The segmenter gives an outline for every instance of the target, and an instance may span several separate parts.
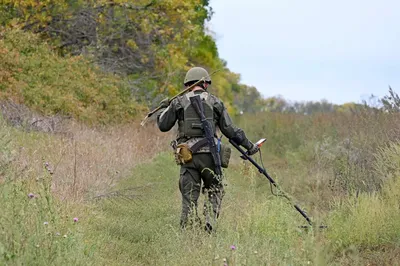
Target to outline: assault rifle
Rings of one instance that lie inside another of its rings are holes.
[[[191,104],[196,112],[200,118],[203,130],[213,158],[214,162],[216,166],[215,172],[219,178],[222,174],[221,163],[221,159],[219,154],[217,150],[217,146],[215,142],[214,135],[210,121],[207,120],[204,113],[204,109],[203,102],[200,97],[201,96],[198,95],[190,97],[190,100]]]

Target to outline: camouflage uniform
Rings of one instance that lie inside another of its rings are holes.
[[[187,225],[189,214],[193,212],[196,220],[200,220],[197,214],[197,202],[200,195],[201,187],[201,182],[203,182],[202,194],[203,193],[208,195],[208,203],[205,203],[204,210],[204,214],[206,217],[206,229],[211,229],[212,225],[218,217],[224,192],[222,180],[213,174],[215,171],[215,164],[208,147],[206,146],[193,153],[193,157],[191,162],[181,165],[180,173],[179,188],[182,195],[182,201],[181,226],[184,227]],[[184,128],[184,116],[185,108],[188,104],[188,97],[199,95],[206,97],[209,104],[212,108],[211,118],[215,130],[218,129],[229,139],[234,139],[234,141],[249,150],[255,145],[249,141],[242,130],[233,125],[232,121],[222,101],[205,90],[195,90],[188,93],[173,100],[169,105],[158,117],[157,122],[159,129],[163,132],[171,130],[177,121],[179,126],[177,139],[177,143],[187,143],[190,147],[205,137],[193,137],[183,134]]]

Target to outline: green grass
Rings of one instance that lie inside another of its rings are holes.
[[[226,193],[223,203],[223,209],[219,221],[216,234],[210,235],[197,227],[183,232],[179,229],[180,197],[178,187],[179,169],[174,163],[171,154],[162,154],[151,163],[136,168],[133,175],[122,182],[116,190],[131,188],[137,188],[127,193],[133,197],[129,200],[122,197],[103,199],[98,203],[99,219],[93,226],[95,236],[101,235],[103,245],[99,251],[105,263],[113,265],[223,265],[223,259],[228,260],[229,265],[275,265],[281,263],[288,265],[305,265],[321,259],[316,248],[316,235],[312,232],[303,232],[296,227],[305,223],[295,210],[283,200],[271,197],[268,186],[262,191],[257,191],[256,183],[252,186],[240,174],[240,165],[235,167],[226,174]],[[257,183],[266,185],[267,180],[253,174],[250,175]],[[198,205],[202,205],[204,198],[201,198]],[[235,245],[237,249],[231,250],[231,245]]]
[[[49,191],[51,176],[44,171],[38,180],[16,178],[11,172],[7,172],[8,177],[1,186],[0,204],[4,205],[1,220],[3,236],[0,247],[2,263],[8,265],[17,265],[29,262],[34,265],[223,265],[225,261],[229,265],[362,265],[371,261],[381,265],[395,265],[397,259],[399,220],[398,208],[399,182],[394,179],[384,187],[381,193],[370,194],[364,193],[336,202],[326,214],[314,212],[312,218],[329,226],[326,230],[305,230],[297,228],[306,222],[284,198],[272,196],[267,180],[248,164],[234,160],[225,175],[226,193],[223,202],[223,208],[217,227],[216,234],[209,235],[200,228],[193,228],[182,232],[179,226],[180,204],[180,194],[178,188],[179,169],[170,153],[162,153],[151,162],[137,166],[130,176],[122,180],[117,187],[95,199],[88,205],[58,201]],[[3,152],[3,162],[12,157],[11,153]],[[280,170],[270,171],[275,176],[286,174]],[[310,211],[308,202],[301,202],[301,206]],[[33,193],[38,196],[29,200],[28,193]],[[75,216],[79,217],[79,223],[72,222]],[[199,206],[203,203],[205,197],[200,197]],[[319,221],[319,215],[325,219]],[[233,244],[237,249],[231,250]],[[386,152],[394,151],[389,148]]]
[[[94,239],[100,239],[104,245],[98,247],[103,264],[112,265],[223,265],[225,258],[229,265],[362,265],[370,261],[384,265],[395,265],[398,255],[398,235],[400,231],[397,196],[400,192],[399,182],[385,184],[383,191],[372,194],[362,193],[334,203],[328,211],[313,212],[316,222],[328,225],[328,230],[299,230],[298,225],[304,225],[305,221],[284,198],[272,196],[267,180],[246,164],[240,163],[233,164],[226,174],[226,194],[223,201],[223,208],[217,227],[217,233],[211,236],[197,228],[182,232],[179,227],[180,196],[177,184],[179,171],[170,154],[161,154],[153,162],[136,167],[132,176],[122,181],[115,190],[132,189],[121,193],[125,196],[102,199],[97,204],[97,212],[98,218],[90,231]],[[231,245],[235,245],[237,249],[231,250]],[[308,203],[301,207],[309,208]],[[198,204],[202,205],[204,198]]]

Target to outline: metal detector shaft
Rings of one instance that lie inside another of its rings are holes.
[[[276,182],[273,179],[265,170],[263,167],[262,167],[256,162],[237,144],[231,139],[229,141],[240,153],[256,167],[259,171],[261,173],[269,180],[272,185],[279,189]],[[302,209],[297,205],[291,202],[293,206],[307,221],[309,225],[312,225],[312,223],[310,219]]]

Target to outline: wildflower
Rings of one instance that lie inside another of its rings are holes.
[[[64,238],[67,238],[67,235],[63,235]]]
[[[228,264],[226,263],[224,263],[223,266],[228,266]]]
[[[48,225],[48,222],[46,221],[42,224],[47,225]]]
[[[29,193],[28,196],[30,198],[34,198],[36,196],[32,193]]]
[[[60,233],[58,232],[56,232],[56,236],[60,236]]]
[[[235,245],[231,245],[230,249],[231,247],[231,250],[236,250],[236,246]]]
[[[74,218],[73,219],[74,222],[78,222],[78,218],[76,217]]]
[[[227,262],[226,258],[223,258],[223,262],[226,263]]]

